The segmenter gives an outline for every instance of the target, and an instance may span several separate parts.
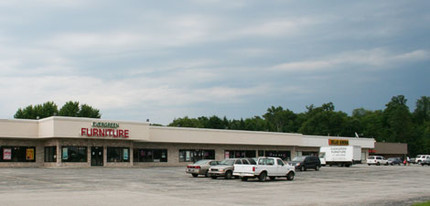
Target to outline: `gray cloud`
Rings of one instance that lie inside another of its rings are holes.
[[[36,1],[0,1],[0,118],[11,118],[18,107],[52,101],[60,105],[69,100],[74,100],[90,104],[102,110],[104,117],[143,121],[147,119],[166,124],[176,117],[213,114],[230,117],[247,117],[261,114],[268,106],[281,105],[301,112],[306,105],[332,101],[341,109],[350,110],[356,106],[369,105],[370,109],[381,109],[390,97],[401,93],[412,99],[429,94],[430,88],[417,86],[429,81],[428,72],[430,46],[427,40],[430,33],[430,16],[427,11],[429,3],[420,1],[360,2],[335,1],[331,2],[275,1],[270,2],[252,1],[221,1],[217,0],[152,2],[134,1],[69,1],[40,0]]]

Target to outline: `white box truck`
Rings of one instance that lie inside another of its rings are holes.
[[[348,167],[356,163],[361,163],[361,147],[359,146],[328,146],[324,147],[321,147],[320,150],[320,156],[319,154],[320,160],[322,165],[326,165],[333,166],[333,165],[344,166]]]

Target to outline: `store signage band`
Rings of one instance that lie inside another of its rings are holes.
[[[125,129],[117,129],[119,128],[119,124],[118,123],[104,122],[93,122],[92,124],[92,128],[81,128],[81,136],[94,137],[103,137],[124,138],[129,138],[129,130]]]
[[[328,142],[329,145],[336,145],[345,146],[349,145],[349,140],[341,139],[329,139]]]

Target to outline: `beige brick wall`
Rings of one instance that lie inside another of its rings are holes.
[[[38,167],[42,166],[44,159],[43,142],[40,141],[16,139],[0,139],[0,146],[4,147],[5,146],[21,146],[36,147],[35,156],[36,161],[34,162],[0,162],[0,167]],[[1,149],[0,152],[4,152]]]

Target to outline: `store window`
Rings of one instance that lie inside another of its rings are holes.
[[[0,162],[35,162],[36,156],[36,148],[34,147],[20,146],[2,146],[0,149],[1,154],[0,155]]]
[[[265,156],[268,157],[278,157],[282,159],[282,160],[289,161],[291,160],[291,152],[289,151],[265,151]]]
[[[130,161],[129,154],[129,148],[123,147],[107,147],[107,162],[128,162]]]
[[[264,150],[258,150],[258,155],[259,157],[263,157],[264,155]]]
[[[136,162],[167,162],[167,149],[134,149],[133,152],[133,161]]]
[[[56,146],[48,146],[50,147],[45,147],[44,150],[44,161],[47,162],[55,162],[57,161]]]
[[[215,150],[201,150],[203,149],[193,150],[182,149],[180,150],[179,151],[179,161],[182,162],[195,162],[202,159],[215,159]]]
[[[73,146],[63,146],[62,149],[62,162],[87,162],[87,147]]]
[[[252,158],[256,157],[256,151],[254,150],[225,150],[224,155],[224,157],[225,159],[230,158]]]

